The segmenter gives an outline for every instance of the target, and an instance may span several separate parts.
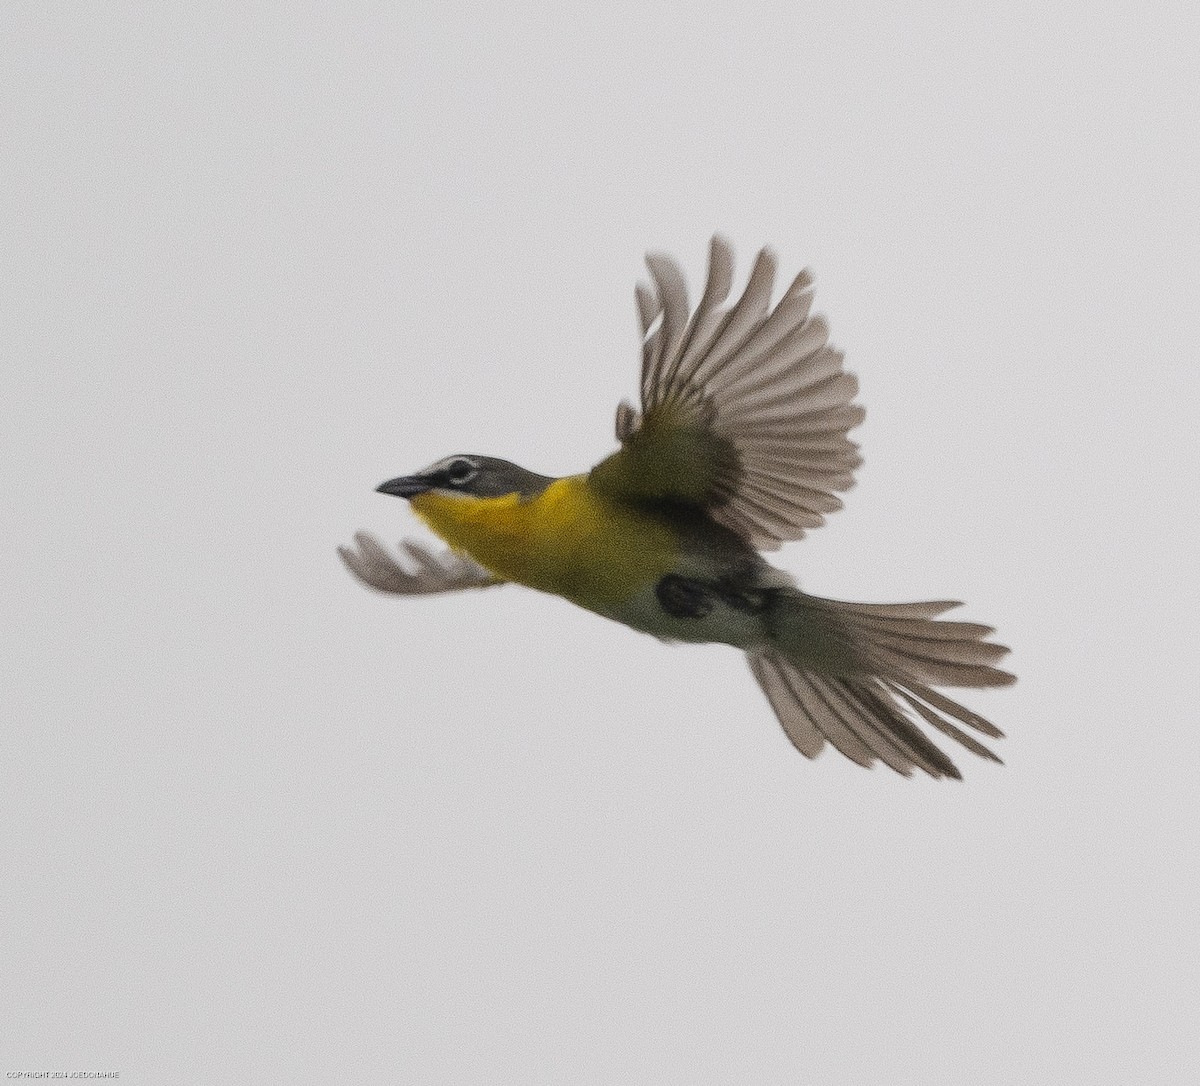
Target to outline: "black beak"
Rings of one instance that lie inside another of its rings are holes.
[[[409,498],[427,491],[433,488],[433,483],[420,476],[396,477],[381,484],[376,488],[377,492],[405,498]]]

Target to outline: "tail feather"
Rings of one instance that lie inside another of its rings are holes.
[[[845,685],[854,691],[860,704],[871,714],[870,719],[876,722],[875,726],[880,733],[895,742],[914,764],[935,778],[944,776],[961,780],[961,775],[955,765],[903,712],[898,704],[891,699],[881,698],[868,682],[847,680]]]
[[[897,720],[887,709],[872,705],[861,689],[844,680],[821,676],[810,679],[829,706],[881,761],[903,776],[910,776],[914,765],[936,777],[957,772],[952,764],[922,735],[904,721]]]
[[[898,691],[904,688],[925,703],[942,714],[958,720],[993,738],[1002,738],[1005,734],[989,721],[953,700],[923,684],[911,680],[902,684],[890,680],[887,684],[891,689]]]
[[[927,723],[947,735],[978,756],[1002,764],[1001,759],[993,752],[973,737],[934,711],[907,690],[898,686],[892,686],[890,691],[904,700]],[[992,728],[994,732],[998,733],[998,729]]]
[[[993,643],[975,640],[953,640],[945,638],[929,638],[918,636],[905,636],[879,632],[876,643],[903,657],[910,657],[934,664],[951,664],[971,666],[994,664],[1008,654],[1007,647]]]
[[[953,645],[969,651],[977,658],[983,660],[996,659],[1004,654],[1004,647],[982,640],[994,632],[994,628],[980,624],[957,622],[946,620],[906,620],[902,622],[877,623],[855,615],[855,624],[885,643],[897,643],[906,648],[922,644],[926,653],[940,657]]]
[[[858,648],[860,659],[878,669],[872,673],[895,674],[936,686],[967,687],[978,688],[1009,685],[1014,680],[1010,674],[982,662],[959,664],[945,657],[924,654],[925,644],[913,641],[907,646],[895,646],[876,641]]]
[[[883,604],[866,604],[827,600],[813,596],[803,595],[804,599],[817,603],[832,604],[843,612],[856,614],[866,618],[879,620],[896,619],[931,619],[962,605],[962,601],[929,601],[913,603]]]
[[[751,670],[771,705],[785,733],[797,749],[807,757],[815,758],[825,746],[825,737],[812,714],[791,687],[781,666],[774,657],[766,655],[748,655],[747,659]]]
[[[812,685],[812,676],[795,670],[780,658],[768,655],[753,655],[749,657],[750,666],[772,705],[787,736],[798,749],[811,759],[821,752],[827,740],[849,759],[867,768],[874,764],[875,756],[869,747],[831,711]]]
[[[842,603],[790,591],[781,594],[771,614],[772,645],[750,656],[750,666],[793,744],[808,757],[816,757],[826,739],[853,761],[868,766],[879,760],[907,777],[916,767],[935,777],[961,777],[956,767],[918,725],[929,725],[981,757],[1000,762],[992,751],[959,727],[958,723],[995,738],[1003,734],[987,720],[934,690],[932,686],[992,687],[1015,682],[1014,676],[993,666],[1009,649],[984,640],[994,628],[974,623],[935,620],[956,604],[945,602],[879,605]]]
[[[877,629],[881,632],[895,636],[909,636],[921,639],[940,640],[975,640],[995,633],[995,628],[984,624],[945,619],[934,622],[924,619],[904,619],[866,614],[851,612],[859,624]]]

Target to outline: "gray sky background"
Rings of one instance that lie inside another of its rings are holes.
[[[1198,267],[1196,16],[1192,5],[922,5],[658,5],[640,12],[554,5],[54,5],[8,2],[2,17],[0,317],[3,653],[0,657],[0,1071],[120,1071],[122,1083],[312,1082],[978,1084],[1200,1082],[1196,770]],[[388,600],[356,586],[333,553],[361,527],[391,540],[420,533],[403,503],[372,493],[377,482],[453,451],[492,452],[552,474],[583,470],[611,448],[614,405],[634,390],[638,355],[632,289],[648,247],[676,253],[697,285],[710,233],[721,229],[747,261],[769,242],[789,275],[806,264],[868,408],[860,483],[828,526],[778,557],[812,592],[866,601],[965,598],[963,617],[997,624],[1020,685],[967,698],[1006,729],[1003,769],[962,755],[965,783],[929,782],[793,752],[736,652],[667,647],[554,600],[514,589],[429,601]]]

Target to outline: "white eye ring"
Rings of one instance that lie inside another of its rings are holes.
[[[460,457],[450,461],[445,470],[448,481],[455,485],[461,485],[467,482],[477,474],[478,468],[474,462],[464,457]]]

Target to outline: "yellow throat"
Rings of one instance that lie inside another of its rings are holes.
[[[586,474],[555,480],[539,494],[526,500],[515,493],[496,498],[482,498],[443,491],[430,491],[411,498],[411,505],[423,521],[454,549],[465,552],[497,577],[562,596],[590,609],[603,611],[626,601],[673,569],[679,556],[679,537],[667,524],[599,496],[588,485]]]

